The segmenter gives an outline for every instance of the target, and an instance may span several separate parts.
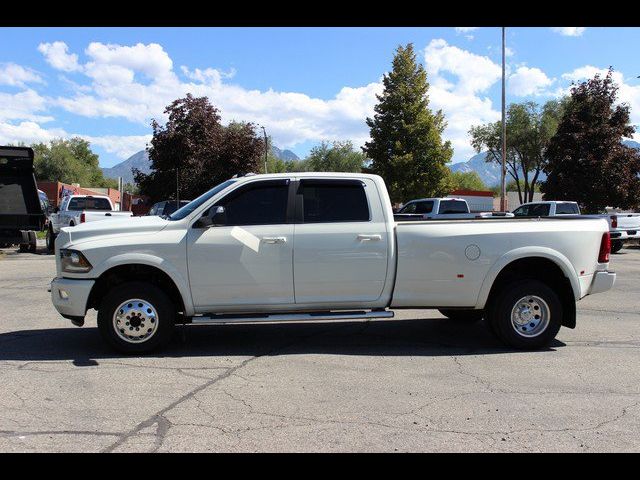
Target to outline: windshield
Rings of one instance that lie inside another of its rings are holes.
[[[236,181],[237,180],[227,180],[213,188],[181,208],[176,211],[167,218],[170,220],[181,220],[190,214],[211,198]]]

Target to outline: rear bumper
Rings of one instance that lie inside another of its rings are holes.
[[[74,324],[79,323],[85,317],[88,298],[95,281],[93,280],[84,280],[60,278],[54,278],[51,284],[51,294],[52,302],[57,311],[64,317],[73,320]]]
[[[614,230],[610,231],[610,235],[612,240],[619,240],[623,241],[640,239],[640,229],[635,230]]]
[[[599,271],[594,273],[592,282],[588,294],[592,294],[604,292],[611,289],[615,282],[616,276],[616,272],[604,271]]]

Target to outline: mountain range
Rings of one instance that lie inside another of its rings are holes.
[[[122,162],[110,168],[102,168],[104,177],[117,179],[118,177],[122,177],[124,183],[134,183],[132,169],[136,168],[145,173],[150,173],[150,159],[146,150],[141,150]],[[273,145],[271,149],[274,156],[284,161],[299,160],[298,156],[290,150],[283,150]]]
[[[475,171],[489,188],[500,184],[500,165],[495,162],[486,162],[485,159],[487,152],[480,152],[472,157],[467,161],[450,165],[451,172],[464,172]],[[130,157],[126,160],[110,168],[102,168],[105,177],[110,178],[114,178],[123,177],[124,183],[133,183],[133,179],[132,168],[136,168],[147,174],[151,169],[147,150],[141,150]],[[299,160],[298,156],[290,150],[283,150],[273,145],[271,148],[274,156],[284,161]],[[622,143],[632,148],[640,150],[640,143],[632,140],[623,140]],[[545,180],[546,176],[542,171],[539,176],[539,180]]]

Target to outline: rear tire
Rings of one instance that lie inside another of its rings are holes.
[[[530,279],[517,281],[504,286],[491,302],[487,312],[487,318],[491,326],[491,330],[507,345],[520,349],[536,349],[549,346],[556,336],[562,324],[563,309],[560,299],[552,289],[541,281]]]
[[[623,246],[623,242],[619,240],[613,240],[611,243],[611,253],[615,253],[619,252],[622,248]]]
[[[484,310],[473,310],[471,309],[467,310],[445,309],[437,309],[441,314],[450,319],[459,322],[470,323],[474,323],[482,319],[484,315]]]
[[[176,316],[176,307],[169,297],[162,289],[150,283],[134,281],[121,284],[110,290],[101,302],[98,313],[98,328],[104,340],[113,348],[124,353],[145,353],[165,346],[171,339]]]
[[[52,228],[48,228],[47,230],[46,241],[47,252],[52,253],[54,252],[55,244],[55,239],[56,237],[52,230]]]

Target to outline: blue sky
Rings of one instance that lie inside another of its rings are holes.
[[[322,140],[351,140],[358,146],[369,138],[364,118],[371,114],[383,73],[388,70],[396,45],[413,42],[420,62],[427,68],[432,108],[442,108],[449,123],[444,137],[454,142],[454,162],[467,160],[473,153],[467,133],[470,126],[500,119],[500,28],[267,28],[2,28],[0,59],[0,144],[41,141],[78,134],[90,140],[103,166],[112,166],[144,147],[150,136],[150,118],[162,119],[165,105],[188,92],[208,96],[221,110],[223,121],[248,120],[264,125],[278,147],[291,149],[301,157]],[[640,28],[597,28],[566,27],[560,28],[507,28],[508,102],[531,100],[542,102],[566,93],[571,81],[584,78],[613,65],[620,88],[620,99],[632,105],[632,122],[640,124],[640,67],[635,60],[640,39]]]

